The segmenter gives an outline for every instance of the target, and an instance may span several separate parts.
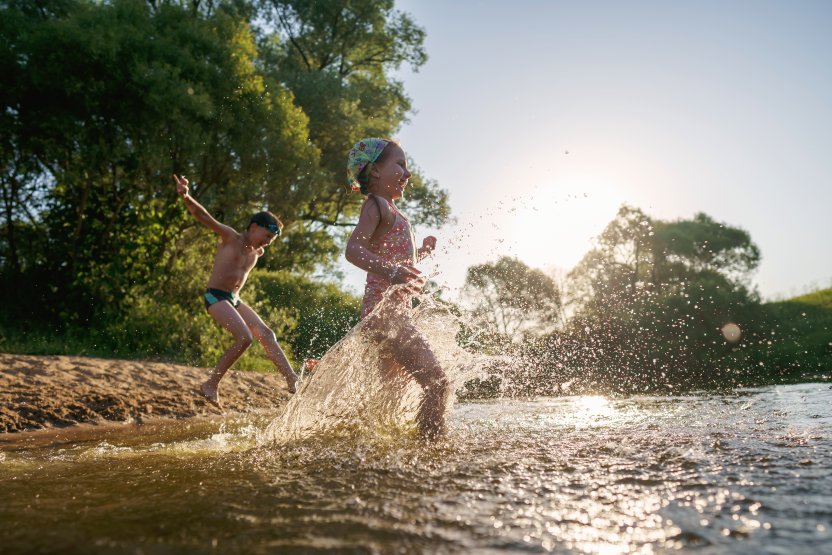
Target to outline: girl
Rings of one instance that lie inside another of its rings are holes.
[[[444,432],[444,416],[449,390],[449,382],[426,340],[408,317],[410,294],[417,292],[424,286],[424,281],[415,265],[417,261],[433,251],[437,239],[431,236],[424,238],[422,247],[417,250],[409,221],[395,206],[394,201],[401,198],[410,176],[404,151],[395,141],[370,137],[358,142],[348,154],[348,170],[349,186],[367,196],[362,208],[358,222],[348,242],[345,255],[349,262],[368,272],[361,314],[373,336],[384,343],[383,358],[386,372],[402,371],[413,378],[424,389],[417,416],[417,423],[423,436],[433,438]],[[403,288],[397,288],[390,299],[375,311],[387,288],[400,284],[408,284]]]

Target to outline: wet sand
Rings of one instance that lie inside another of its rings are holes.
[[[116,360],[68,356],[40,356],[0,354],[0,433],[66,427],[84,423],[128,422],[141,423],[152,419],[210,417],[222,413],[208,403],[195,391],[210,373],[211,369],[156,362]],[[282,407],[289,398],[284,379],[276,373],[242,372],[230,370],[220,385],[220,397],[227,414],[276,409]]]

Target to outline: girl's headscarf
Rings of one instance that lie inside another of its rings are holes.
[[[367,165],[375,162],[389,143],[389,141],[379,138],[365,138],[355,144],[348,154],[347,170],[348,186],[352,191],[357,191],[362,189],[358,177]]]

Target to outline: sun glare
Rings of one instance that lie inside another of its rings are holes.
[[[592,246],[592,241],[614,217],[622,201],[622,196],[608,179],[588,177],[560,178],[549,184],[532,188],[523,197],[515,199],[515,205],[509,208],[510,217],[506,226],[506,241],[509,252],[531,266],[541,268],[559,267],[565,269],[571,269]]]
[[[582,396],[575,399],[575,404],[578,409],[589,414],[595,414],[608,413],[609,402],[605,397],[599,396]]]
[[[578,396],[571,399],[571,409],[563,416],[562,423],[575,426],[579,428],[600,426],[606,423],[618,413],[615,407],[610,404],[609,400],[601,396]]]

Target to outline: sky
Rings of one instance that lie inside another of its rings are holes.
[[[442,284],[458,294],[468,267],[509,255],[548,272],[563,273],[576,265],[623,203],[638,207],[652,217],[665,220],[689,218],[702,211],[721,222],[747,230],[763,254],[753,281],[765,300],[777,299],[832,285],[832,32],[832,2],[788,1],[653,2],[649,1],[477,1],[401,0],[395,4],[426,30],[427,63],[416,72],[404,67],[398,74],[415,109],[396,137],[423,174],[448,191],[455,223],[439,229],[416,229],[418,244],[428,232],[439,238],[437,253],[422,266]],[[363,289],[364,274],[345,265],[345,285],[356,291]]]

